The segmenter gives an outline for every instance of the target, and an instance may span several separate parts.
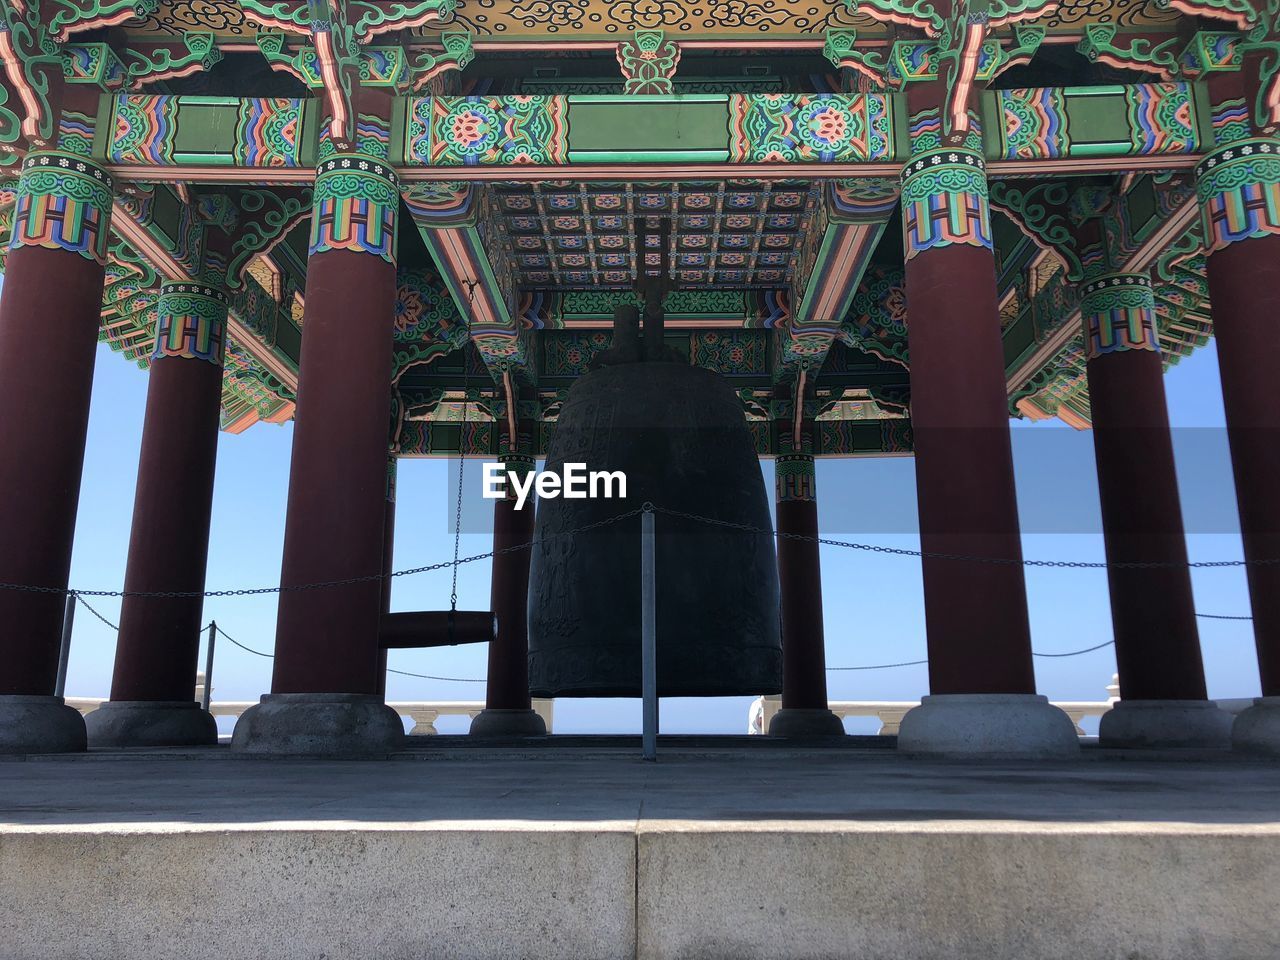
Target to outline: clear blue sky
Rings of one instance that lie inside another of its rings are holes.
[[[100,346],[71,579],[75,587],[118,589],[123,579],[147,381],[147,374]],[[208,583],[210,589],[277,584],[279,578],[292,426],[259,424],[240,436],[220,435]],[[919,562],[825,547],[822,556],[827,658],[831,667],[921,659],[926,655]],[[1015,454],[1027,557],[1102,560],[1091,438],[1054,423],[1015,424]],[[1192,559],[1233,559],[1241,556],[1213,345],[1170,370],[1167,385],[1178,453]],[[823,532],[845,539],[919,547],[896,519],[914,508],[912,459],[821,460],[817,471]],[[1046,652],[1073,650],[1103,642],[1112,635],[1104,571],[1028,570],[1034,648]],[[408,460],[401,463],[395,568],[399,570],[451,557],[449,469],[444,461]],[[1210,696],[1256,696],[1259,686],[1249,623],[1201,622]],[[1102,700],[1116,664],[1110,648],[1068,660],[1036,660],[1039,691],[1057,699]],[[107,695],[115,635],[81,609],[77,619],[67,688],[70,695]],[[829,674],[832,699],[915,699],[927,691],[924,667]],[[239,641],[269,651],[274,644],[275,597],[211,599],[204,612]],[[744,732],[748,699],[664,701],[663,728],[668,731]],[[637,701],[559,701],[555,727],[565,732],[639,730]],[[222,643],[217,652],[216,699],[254,699],[270,687],[270,662]],[[392,667],[443,676],[484,677],[486,650],[476,647],[392,652]],[[1195,571],[1195,594],[1201,612],[1248,613],[1247,591],[1242,569]],[[394,609],[438,609],[448,602],[449,580],[447,571],[396,580]],[[392,677],[387,681],[390,699],[483,699],[483,685]],[[488,605],[488,563],[465,565],[459,576],[460,607],[480,610]],[[488,551],[489,536],[463,536],[463,556]],[[468,498],[480,512],[478,466],[468,467]],[[118,619],[119,601],[95,601],[111,620]],[[441,732],[462,732],[464,722],[444,720]],[[765,479],[772,490],[772,465],[765,463]]]

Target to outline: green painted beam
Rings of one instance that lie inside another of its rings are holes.
[[[414,96],[396,104],[395,155],[402,170],[501,167],[517,170],[594,164],[711,165],[797,167],[797,173],[826,166],[886,165],[901,162],[907,120],[899,96],[882,94],[733,94],[618,96],[601,95],[485,96]],[[1167,83],[998,90],[983,93],[985,151],[992,161],[1043,161],[1193,155],[1203,147],[1197,83]],[[315,98],[241,98],[124,94],[109,96],[110,134],[98,147],[110,163],[122,167],[308,168],[314,164],[320,116]]]

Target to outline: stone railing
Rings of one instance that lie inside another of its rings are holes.
[[[850,717],[876,717],[880,722],[879,735],[897,735],[903,716],[912,708],[919,705],[919,701],[829,701],[829,708],[842,719]],[[1114,675],[1106,688],[1108,699],[1097,701],[1053,701],[1053,705],[1063,710],[1074,723],[1078,736],[1086,735],[1081,723],[1087,717],[1100,717],[1110,709],[1119,698],[1118,676]],[[750,734],[761,734],[768,730],[769,723],[781,707],[781,698],[776,695],[756,698],[749,709],[748,725]],[[1218,706],[1229,713],[1237,714],[1252,705],[1253,699],[1217,699]]]
[[[897,735],[903,716],[910,710],[919,705],[919,701],[829,701],[829,709],[843,720],[849,717],[873,717],[880,720],[879,735]],[[1111,708],[1119,696],[1118,677],[1114,675],[1106,688],[1108,699],[1097,701],[1054,701],[1054,705],[1066,712],[1080,736],[1087,735],[1081,724],[1086,717],[1100,717]],[[749,708],[748,729],[749,734],[761,734],[767,731],[772,718],[781,708],[781,696],[765,696],[756,699]]]
[[[850,717],[873,717],[880,720],[879,735],[897,735],[903,716],[911,709],[919,705],[919,701],[829,701],[829,709],[843,720]],[[1054,705],[1066,712],[1074,724],[1079,735],[1086,735],[1080,723],[1087,717],[1099,717],[1112,707],[1113,701],[1055,701]],[[749,718],[749,734],[759,734],[767,730],[769,723],[781,707],[781,698],[777,696],[767,696],[753,701]]]
[[[410,735],[423,736],[436,735],[438,731],[434,723],[442,716],[464,716],[471,720],[485,708],[484,701],[389,701],[388,705],[402,716],[414,720],[414,726],[409,730]],[[258,701],[212,701],[209,711],[216,717],[238,717]],[[547,699],[533,699],[532,707],[544,720],[548,733],[553,731],[554,701]],[[84,715],[96,709],[104,702],[105,698],[66,697],[66,703]],[[198,678],[194,699],[200,701],[203,695],[203,673]]]
[[[426,736],[438,734],[435,721],[444,716],[464,716],[471,720],[484,709],[484,701],[388,701],[389,705],[401,715],[415,721],[409,735]],[[903,716],[919,701],[829,701],[829,708],[842,719],[850,717],[874,717],[880,721],[879,735],[897,735]],[[1108,699],[1096,701],[1054,701],[1054,705],[1065,711],[1074,724],[1079,735],[1086,735],[1081,723],[1085,718],[1102,716],[1118,699],[1118,679],[1114,675],[1107,687]],[[781,707],[781,697],[763,696],[753,701],[749,713],[749,734],[760,734],[767,730],[770,721]],[[211,713],[216,717],[238,717],[257,701],[216,701],[211,704]],[[544,720],[548,733],[553,732],[554,699],[534,699],[531,706]],[[84,714],[96,709],[106,698],[66,697],[66,703]],[[1218,706],[1236,715],[1252,704],[1253,699],[1217,700]],[[194,699],[200,701],[203,695],[203,674],[198,674]]]

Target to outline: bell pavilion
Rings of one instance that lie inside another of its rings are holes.
[[[1279,0],[0,0],[0,227],[6,238],[0,318],[0,751],[21,754],[215,742],[213,718],[193,701],[218,436],[295,420],[272,689],[238,726],[232,748],[249,753],[340,754],[393,750],[403,732],[382,699],[397,460],[465,455],[526,471],[548,453],[575,385],[612,348],[616,318],[634,306],[658,313],[663,361],[710,370],[727,384],[758,457],[774,459],[782,706],[772,733],[802,738],[842,732],[827,706],[817,534],[819,498],[855,495],[814,485],[817,458],[915,457],[931,688],[900,728],[904,753],[1056,757],[1079,750],[1071,721],[1036,693],[1009,432],[1009,418],[1057,419],[1094,435],[1122,699],[1102,721],[1102,742],[1121,747],[1202,746],[1280,753],[1280,56]],[[1206,697],[1162,374],[1212,338],[1217,342],[1264,697],[1235,720]],[[97,344],[148,371],[147,405],[110,702],[85,721],[54,692]],[[487,704],[474,736],[544,733],[530,706],[530,553],[535,511],[496,500],[491,618],[468,621],[468,638],[489,640]]]

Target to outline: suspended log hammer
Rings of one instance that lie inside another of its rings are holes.
[[[381,649],[427,648],[489,642],[496,637],[498,627],[497,616],[489,611],[421,611],[383,614],[380,621],[379,640]]]

